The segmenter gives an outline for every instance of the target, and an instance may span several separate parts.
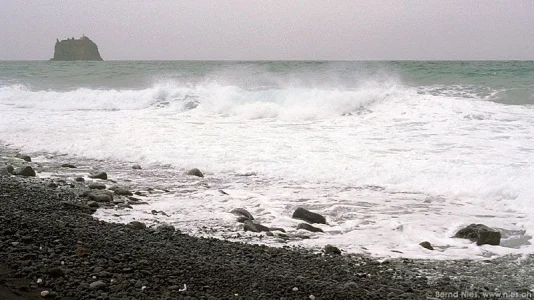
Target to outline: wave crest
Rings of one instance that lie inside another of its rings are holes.
[[[289,119],[309,119],[335,117],[342,115],[350,115],[390,97],[398,97],[412,92],[408,88],[392,83],[369,82],[357,88],[329,88],[291,87],[246,89],[231,85],[223,85],[213,82],[188,86],[173,83],[157,84],[149,88],[137,90],[108,90],[81,88],[70,91],[32,91],[24,85],[13,85],[0,87],[0,104],[20,108],[42,109],[57,111],[90,110],[122,110],[167,109],[180,113],[195,114],[202,116],[210,115],[240,117],[247,119],[276,118]]]

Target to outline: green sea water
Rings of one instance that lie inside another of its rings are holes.
[[[0,65],[0,86],[18,84],[23,85],[31,90],[46,90],[65,91],[79,88],[100,89],[144,89],[162,82],[172,82],[191,85],[211,82],[251,89],[256,89],[285,86],[354,88],[369,80],[384,81],[394,81],[407,86],[421,88],[435,94],[444,93],[452,96],[475,97],[506,104],[529,105],[534,104],[534,61],[528,61],[333,61],[188,61],[122,61],[88,62],[18,61],[2,61]]]

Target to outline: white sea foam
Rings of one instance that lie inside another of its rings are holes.
[[[228,211],[236,207],[246,207],[264,223],[295,228],[296,222],[289,217],[298,205],[324,213],[331,222],[330,226],[322,226],[326,233],[298,243],[317,246],[332,242],[352,252],[368,252],[375,255],[439,258],[459,258],[534,252],[534,246],[523,243],[518,249],[509,247],[477,247],[467,242],[450,238],[460,226],[479,222],[511,232],[523,232],[522,237],[534,235],[534,223],[527,217],[534,212],[532,204],[534,172],[534,124],[532,107],[505,105],[476,99],[476,95],[456,97],[454,93],[432,93],[391,82],[367,82],[355,88],[315,89],[297,86],[249,89],[211,82],[189,86],[169,82],[140,90],[114,90],[32,91],[23,86],[0,87],[1,139],[27,151],[62,152],[90,158],[140,162],[149,166],[169,164],[178,171],[191,167],[198,167],[205,171],[210,190],[201,186],[177,187],[178,174],[157,179],[175,191],[169,196],[154,197],[149,207],[140,207],[120,218],[104,211],[98,213],[105,219],[126,221],[131,218],[154,219],[150,209],[162,209],[173,216],[165,220],[194,235],[199,225],[237,226]],[[430,241],[439,250],[431,253],[416,244],[424,240]],[[254,171],[259,176],[241,177],[235,175]],[[150,178],[137,180],[139,186],[148,185]],[[217,188],[224,188],[231,196],[220,195]]]

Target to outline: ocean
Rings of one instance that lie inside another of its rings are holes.
[[[347,252],[364,253],[379,257],[400,257],[442,259],[483,259],[511,254],[533,254],[534,224],[534,61],[405,61],[353,62],[261,61],[255,62],[163,61],[54,62],[46,61],[0,62],[0,142],[32,155],[34,161],[41,164],[67,160],[111,169],[113,179],[133,190],[158,189],[143,200],[149,203],[126,210],[100,209],[95,216],[107,221],[126,222],[136,219],[149,223],[162,222],[173,224],[184,233],[276,246],[289,245],[318,248],[331,243]],[[245,233],[229,211],[238,207],[246,208],[264,225],[286,228],[291,234],[299,222],[290,216],[299,205],[325,215],[329,225],[319,225],[326,233],[309,234],[310,238],[287,241]],[[466,240],[451,238],[457,230],[472,223],[482,223],[502,231],[501,246],[478,246]],[[202,179],[185,176],[184,172],[195,166],[207,175]],[[436,250],[428,251],[417,244],[428,240]],[[143,170],[131,170],[131,164],[141,164]],[[57,176],[52,172],[44,172],[38,176]],[[153,214],[151,210],[164,211],[167,215]]]

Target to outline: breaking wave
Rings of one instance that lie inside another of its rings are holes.
[[[393,98],[400,98],[415,94],[414,90],[392,82],[388,83],[369,82],[356,88],[323,88],[295,87],[246,89],[237,86],[212,83],[192,85],[166,84],[157,84],[149,88],[136,90],[131,89],[109,90],[81,88],[70,91],[61,91],[45,90],[33,91],[21,84],[0,87],[0,105],[6,105],[18,108],[39,109],[57,111],[96,110],[94,111],[119,110],[165,109],[179,113],[198,114],[204,116],[208,115],[241,117],[247,119],[277,118],[286,119],[310,119],[334,117],[354,114],[373,105],[374,103]]]

